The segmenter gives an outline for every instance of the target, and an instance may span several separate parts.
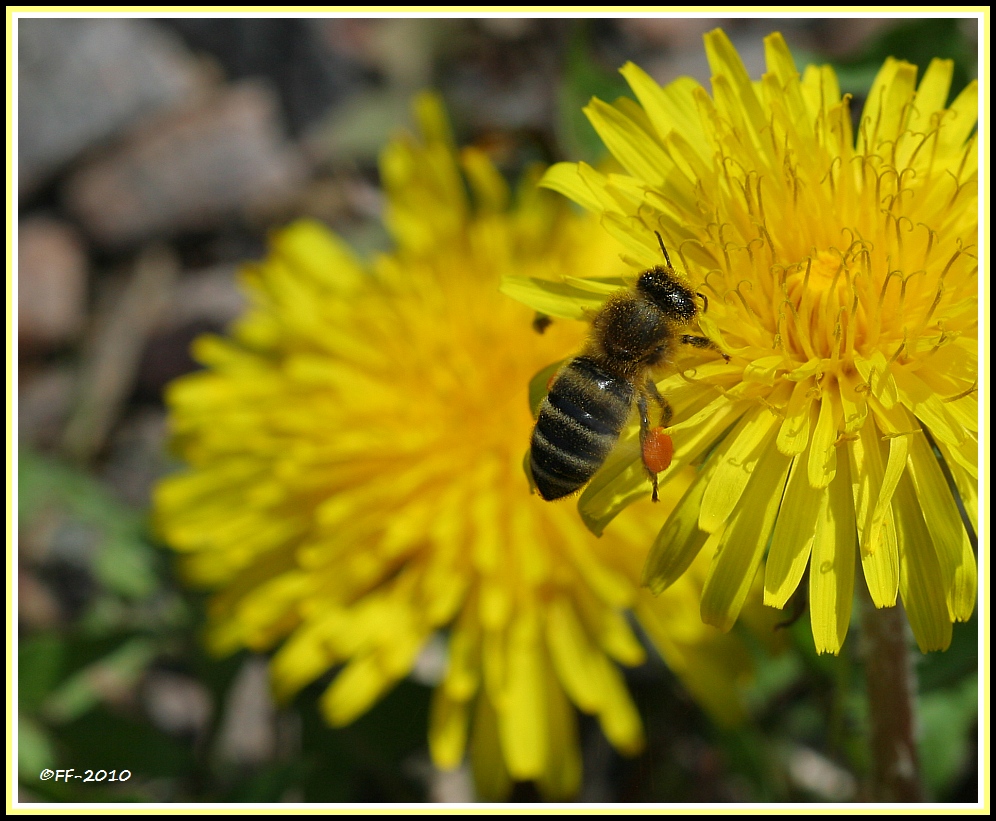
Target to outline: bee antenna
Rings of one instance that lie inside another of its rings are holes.
[[[662,236],[659,232],[655,230],[654,232],[657,237],[664,257],[668,267],[673,269],[673,266],[671,262],[663,240]]]
[[[708,299],[706,295],[698,292],[695,294],[702,299],[703,303],[703,313],[708,313]]]

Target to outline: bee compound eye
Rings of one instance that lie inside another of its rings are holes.
[[[697,309],[695,302],[695,293],[676,280],[670,273],[658,267],[644,272],[639,278],[637,287],[663,311],[669,318],[687,321],[695,316]]]

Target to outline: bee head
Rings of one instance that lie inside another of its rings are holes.
[[[676,280],[672,270],[660,266],[656,266],[641,274],[637,282],[637,289],[656,304],[669,319],[688,323],[696,316],[697,308],[695,301],[695,292]]]

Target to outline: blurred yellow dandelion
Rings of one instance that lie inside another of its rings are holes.
[[[978,375],[976,83],[970,85],[948,106],[952,61],[933,60],[917,86],[917,67],[890,58],[876,77],[854,135],[849,105],[831,68],[809,66],[800,77],[781,34],[766,38],[767,74],[753,83],[725,33],[717,29],[705,37],[714,95],[687,77],[662,88],[632,63],[621,69],[638,101],[592,102],[585,111],[625,174],[602,174],[583,164],[555,165],[543,181],[599,215],[604,226],[626,245],[635,269],[659,263],[658,230],[693,284],[710,299],[700,327],[732,358],[728,363],[690,353],[680,372],[659,384],[674,407],[675,465],[704,462],[697,478],[654,543],[644,581],[657,592],[676,581],[701,550],[712,560],[700,607],[704,620],[727,630],[736,620],[766,551],[764,602],[782,609],[809,570],[808,593],[814,639],[819,652],[838,653],[850,621],[857,556],[874,605],[894,606],[899,593],[922,651],[947,647],[953,621],[968,619],[974,609],[977,581],[975,558],[959,504],[977,529]],[[633,469],[579,501],[583,516],[598,527],[648,489],[641,471]],[[570,304],[520,284],[518,297],[555,315],[572,316]]]
[[[641,723],[618,666],[642,663],[645,653],[623,612],[632,607],[670,665],[717,718],[733,720],[738,709],[734,683],[746,670],[745,652],[732,639],[701,623],[695,611],[706,566],[657,600],[638,585],[651,525],[648,515],[631,515],[603,539],[593,538],[567,507],[547,504],[530,492],[521,465],[531,426],[525,386],[534,372],[578,346],[580,326],[559,321],[540,335],[532,329],[533,311],[496,292],[502,277],[512,272],[553,279],[571,272],[618,272],[618,247],[590,218],[575,216],[561,199],[526,182],[514,198],[484,154],[468,149],[458,158],[437,100],[425,95],[417,104],[422,139],[397,139],[386,148],[380,165],[387,195],[386,222],[398,248],[366,268],[325,228],[303,221],[275,235],[269,257],[244,274],[253,307],[226,338],[201,338],[194,352],[207,369],[175,381],[168,394],[175,448],[190,467],[160,484],[155,497],[157,524],[193,582],[218,590],[210,609],[212,646],[218,651],[279,648],[272,659],[272,682],[279,697],[288,698],[332,669],[338,671],[322,698],[323,712],[334,726],[352,721],[411,670],[426,641],[439,629],[449,629],[447,670],[434,695],[428,736],[433,759],[441,767],[457,766],[468,750],[481,796],[503,797],[514,780],[534,780],[548,797],[571,797],[579,788],[581,771],[576,708],[597,716],[608,739],[622,752],[638,752],[643,742]]]

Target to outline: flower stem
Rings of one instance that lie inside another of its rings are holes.
[[[924,800],[916,742],[916,701],[917,681],[910,650],[909,633],[905,613],[900,605],[879,609],[875,607],[866,591],[864,596],[863,643],[870,721],[871,771],[870,797],[872,801],[891,802],[919,802]]]

